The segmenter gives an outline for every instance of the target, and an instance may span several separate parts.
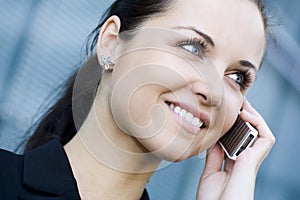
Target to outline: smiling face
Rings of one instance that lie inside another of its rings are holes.
[[[109,84],[110,90],[108,97],[110,101],[110,110],[115,124],[123,134],[133,135],[146,149],[169,161],[182,160],[197,154],[213,145],[233,124],[242,105],[244,94],[255,78],[263,56],[266,43],[264,25],[261,15],[257,7],[251,0],[189,0],[187,4],[185,0],[175,0],[174,7],[162,16],[153,18],[146,21],[136,34],[134,38],[124,45],[122,53],[118,58],[111,75]]]

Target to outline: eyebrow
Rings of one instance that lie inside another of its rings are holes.
[[[215,44],[212,38],[208,35],[196,28],[197,27],[191,26],[176,26],[172,28],[177,29],[182,29],[194,31],[196,33],[201,36],[213,47],[215,46]],[[253,70],[258,71],[258,69],[255,65],[250,62],[246,60],[241,60],[239,61],[240,65],[250,68],[255,69]]]
[[[258,68],[250,62],[245,60],[241,60],[240,62],[239,60],[240,65],[254,69],[256,71],[258,71]]]
[[[202,37],[213,47],[215,46],[215,45],[212,38],[208,35],[196,28],[197,27],[191,26],[175,26],[174,29],[182,29],[189,30],[193,31]]]

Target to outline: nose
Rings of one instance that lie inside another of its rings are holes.
[[[219,107],[221,104],[223,98],[224,92],[224,90],[222,82],[220,79],[215,77],[214,79],[210,78],[206,80],[200,80],[200,79],[191,83],[191,86],[193,93],[197,95],[197,98],[199,102],[200,103],[207,106]]]

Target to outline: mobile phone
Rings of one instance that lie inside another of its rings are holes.
[[[221,145],[225,152],[228,157],[233,160],[236,160],[237,156],[255,141],[256,137],[257,139],[258,132],[250,123],[243,121],[239,115],[238,116],[234,124],[230,129],[230,130],[223,135],[219,140],[219,144]]]

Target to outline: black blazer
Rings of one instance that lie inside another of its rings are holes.
[[[24,155],[17,155],[4,150],[0,150],[0,200],[18,200],[16,199],[25,200],[79,200],[80,198],[76,181],[74,177],[66,154],[59,140],[54,139],[46,144],[34,150],[28,152]],[[140,200],[149,200],[148,194],[145,190]]]

